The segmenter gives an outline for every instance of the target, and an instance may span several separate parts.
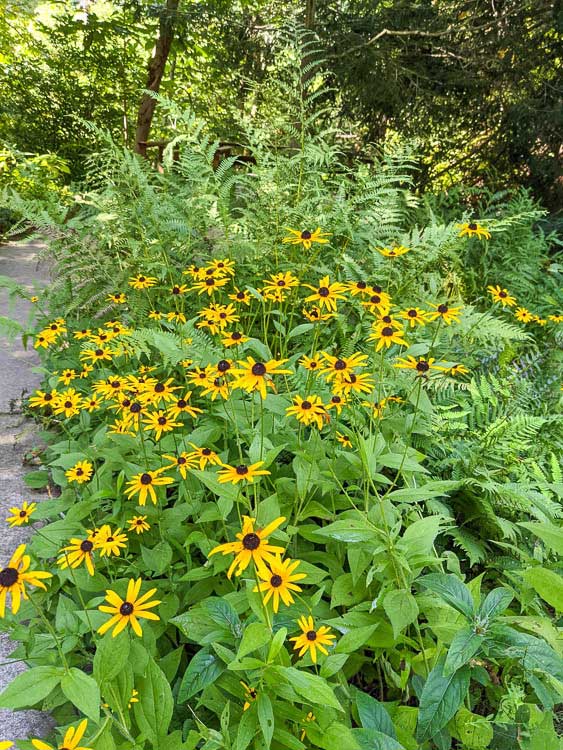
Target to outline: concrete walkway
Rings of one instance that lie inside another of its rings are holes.
[[[11,343],[0,335],[0,570],[7,563],[16,547],[28,538],[29,530],[26,526],[10,529],[5,522],[10,507],[19,506],[24,500],[35,501],[43,499],[44,495],[26,487],[22,478],[32,468],[23,466],[24,455],[37,444],[35,424],[22,415],[21,401],[37,388],[40,382],[40,375],[31,371],[40,362],[30,340],[25,351],[19,337]],[[0,275],[10,278],[27,288],[31,296],[38,287],[46,286],[48,273],[38,265],[37,252],[43,247],[38,243],[0,245]],[[24,739],[45,736],[53,724],[47,715],[37,711],[12,712],[0,708],[0,740]],[[26,667],[23,663],[10,661],[10,654],[17,645],[6,633],[0,633],[0,691]],[[27,325],[31,304],[18,298],[13,302],[9,302],[7,291],[0,288],[0,314]]]

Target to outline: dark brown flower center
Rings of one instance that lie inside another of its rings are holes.
[[[146,278],[143,276],[139,276],[138,279],[139,282],[145,282]]]
[[[374,304],[379,304],[381,301],[381,297],[377,294],[370,296],[370,302]]]
[[[44,397],[44,401],[48,401],[52,400],[53,397],[52,394],[45,394]]]
[[[235,470],[238,475],[243,476],[247,474],[249,470],[247,466],[242,464],[237,466]]]
[[[8,588],[14,585],[18,581],[19,575],[17,569],[12,567],[8,567],[0,571],[0,587]]]
[[[84,540],[81,544],[79,549],[83,552],[88,553],[92,551],[93,547],[94,546],[92,541],[88,540]]]
[[[277,285],[278,287],[282,287],[286,285],[286,284],[285,280],[280,279],[279,281],[278,279]]]
[[[314,360],[309,363],[309,367],[312,369],[315,369],[318,365],[318,363]]]
[[[415,309],[409,309],[407,313],[407,315],[412,318],[418,317],[417,316],[417,310]]]
[[[122,400],[122,407],[126,408],[132,405],[130,399],[126,399],[128,398]]]
[[[134,605],[132,603],[125,601],[120,607],[119,613],[124,616],[129,616],[133,613],[134,609]]]
[[[22,509],[19,513],[19,516],[22,517],[22,518],[27,516],[27,511],[23,510]]]
[[[182,409],[186,407],[187,405],[187,401],[184,399],[179,399],[177,402],[177,407]]]
[[[212,452],[211,449],[207,448],[203,448],[201,452],[203,456],[210,456]]]
[[[382,287],[378,286],[380,285],[373,284],[371,287],[372,291],[377,294],[380,294],[382,291]]]
[[[224,312],[221,312],[219,315],[219,316],[221,319],[225,319],[227,316],[228,315]]]
[[[161,417],[159,417],[157,421],[158,423],[158,424],[162,426],[167,424],[167,418],[163,416]]]
[[[311,408],[312,406],[311,402],[306,400],[304,400],[303,402],[302,400],[301,407],[302,409],[307,410]]]
[[[254,376],[258,376],[260,377],[265,375],[267,371],[267,370],[266,366],[262,363],[260,362],[256,362],[252,367],[251,371]]]
[[[131,403],[130,410],[133,413],[138,413],[140,412],[142,407],[141,406],[139,403],[136,402],[132,404]]]
[[[242,544],[245,549],[252,551],[257,550],[261,542],[260,538],[257,534],[253,533],[248,533],[243,537]]]
[[[213,286],[215,284],[215,280],[214,279],[210,277],[205,280],[205,284],[209,286]]]
[[[181,465],[185,464],[187,460],[186,458],[181,456],[182,457],[178,457],[177,462],[180,466]]]
[[[438,312],[442,314],[447,313],[449,308],[448,307],[446,304],[440,304],[437,309]]]
[[[357,379],[357,377],[354,373],[350,373],[347,380],[348,383],[352,384],[356,383]]]
[[[330,291],[328,287],[324,286],[320,287],[319,286],[318,292],[319,296],[324,297],[328,297],[330,293]]]
[[[310,239],[312,235],[310,231],[309,230],[305,230],[301,232],[301,239],[305,240],[309,240]]]
[[[147,474],[146,472],[141,475],[140,480],[141,484],[144,485],[148,485],[152,483],[152,477],[148,472]]]
[[[106,542],[112,542],[114,541],[114,537],[112,536],[110,536],[106,538]]]
[[[392,337],[393,335],[393,328],[389,326],[387,326],[383,328],[381,332],[382,336],[387,337]]]
[[[176,295],[180,293],[180,288],[178,286],[174,286],[172,289],[172,293]]]
[[[367,285],[366,282],[362,281],[360,281],[356,283],[356,287],[359,289],[366,289]]]
[[[237,332],[233,332],[230,337],[234,340],[239,340],[242,336],[242,334]]]
[[[307,640],[311,641],[315,641],[317,637],[317,635],[316,631],[312,630],[311,630],[307,632],[306,635]]]
[[[165,390],[165,386],[163,384],[159,383],[157,383],[154,388],[154,391],[157,393],[161,393]]]
[[[337,359],[334,364],[334,369],[338,371],[342,371],[342,370],[346,369],[347,365],[346,361],[342,359]]]
[[[416,370],[419,372],[426,372],[430,369],[430,365],[425,361],[419,361],[416,365]]]
[[[505,291],[501,291],[499,294],[499,297],[504,298],[508,297],[507,296],[507,293]]]
[[[477,224],[472,222],[468,225],[468,229],[472,231],[476,231],[478,229],[478,225]]]
[[[67,401],[64,402],[64,408],[68,409],[72,407],[72,402],[67,400]]]
[[[245,298],[245,293],[243,292],[238,292],[236,296],[236,298],[240,300],[244,300]]]
[[[99,357],[103,356],[104,353],[103,350],[98,348],[98,349],[95,350],[94,354]]]
[[[341,397],[335,395],[331,398],[331,402],[335,404],[337,404],[341,403],[342,400]]]
[[[270,583],[272,587],[277,587],[281,586],[282,582],[282,579],[280,575],[276,574],[275,574],[270,578]]]
[[[120,382],[118,381],[112,381],[110,384],[112,388],[117,389],[120,387]]]
[[[217,368],[219,372],[225,372],[230,369],[231,365],[227,360],[220,360],[217,365]]]
[[[79,468],[76,471],[76,475],[78,476],[82,476],[84,473],[83,469]]]

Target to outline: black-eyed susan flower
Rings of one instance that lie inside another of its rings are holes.
[[[28,523],[38,504],[25,501],[22,504],[21,508],[16,506],[10,508],[10,512],[12,515],[7,517],[6,520],[10,527],[20,526]]]
[[[368,393],[374,388],[374,382],[372,376],[368,373],[357,374],[353,372],[350,372],[342,377],[335,380],[332,387],[335,394],[347,396],[351,393]]]
[[[163,410],[158,410],[158,411],[146,414],[146,417],[143,421],[144,426],[143,431],[154,433],[154,440],[159,441],[163,434],[170,432],[177,428],[182,426],[182,422],[176,422],[173,417]]]
[[[487,229],[476,222],[470,222],[468,223],[459,224],[456,226],[460,229],[459,234],[460,237],[467,236],[475,236],[479,239],[490,239],[491,235]]]
[[[292,591],[302,592],[302,588],[295,583],[306,578],[306,574],[295,572],[301,561],[288,558],[282,560],[280,556],[276,555],[273,561],[269,563],[269,568],[258,570],[257,574],[261,581],[252,591],[264,594],[263,601],[266,606],[271,599],[274,613],[278,613],[280,600],[287,606],[291,606],[294,602]]]
[[[129,526],[129,531],[134,531],[139,535],[151,529],[150,524],[146,521],[147,517],[146,515],[144,516],[134,516],[130,519],[126,520]]]
[[[38,390],[30,397],[28,402],[30,407],[35,408],[43,408],[47,407],[52,406],[58,394],[56,390],[49,392],[45,392]]]
[[[440,370],[441,368],[433,364],[435,362],[435,358],[426,359],[423,357],[416,358],[408,354],[407,358],[398,358],[397,362],[393,366],[400,369],[410,369],[415,371],[420,376],[426,376],[430,370]]]
[[[323,232],[319,226],[314,231],[306,230],[296,230],[288,227],[287,230],[290,234],[282,239],[283,244],[302,244],[305,249],[310,249],[313,243],[326,244],[329,240],[325,237],[328,237],[332,234]]]
[[[316,301],[321,311],[326,308],[328,311],[335,312],[337,308],[337,301],[346,299],[344,292],[346,292],[346,285],[339,282],[335,282],[331,283],[328,275],[319,280],[318,286],[314,286],[307,284],[302,285],[314,291],[312,295],[306,296],[305,301]]]
[[[400,245],[398,246],[394,246],[389,248],[385,247],[381,248],[374,248],[383,256],[389,258],[399,257],[409,252],[410,248]]]
[[[72,467],[65,472],[68,482],[75,482],[79,484],[85,483],[91,479],[93,472],[93,465],[87,459],[82,461],[79,461]]]
[[[533,315],[533,322],[534,322],[544,327],[547,323],[547,319],[541,317],[537,315]]]
[[[363,367],[367,363],[368,355],[360,353],[354,353],[347,357],[331,355],[325,352],[322,353],[323,360],[322,373],[328,382],[345,376],[356,368]]]
[[[74,569],[84,563],[90,575],[94,576],[94,545],[97,532],[94,534],[90,533],[86,538],[71,538],[69,545],[61,549],[57,564],[63,569],[70,567]]]
[[[127,386],[127,382],[124,378],[117,376],[112,376],[104,380],[98,380],[93,385],[93,391],[98,394],[103,398],[107,400],[111,399],[120,394]]]
[[[255,519],[248,516],[243,516],[243,523],[241,532],[235,534],[238,541],[221,544],[210,551],[209,557],[219,552],[224,555],[235,554],[235,557],[227,573],[229,580],[236,568],[235,575],[240,576],[252,561],[258,571],[266,569],[265,564],[275,561],[275,554],[283,554],[284,548],[269,544],[268,537],[285,521],[285,517],[278,517],[263,529],[254,529]]]
[[[151,597],[156,593],[157,589],[153,588],[141,596],[139,596],[142,580],[129,579],[125,600],[121,598],[117,593],[111,590],[106,590],[106,600],[110,605],[99,605],[98,610],[113,616],[96,631],[102,635],[113,627],[112,637],[115,637],[130,624],[136,636],[142,637],[142,630],[138,618],[143,618],[155,621],[161,620],[155,613],[148,611],[161,603],[158,599],[150,601]]]
[[[143,507],[146,503],[148,495],[153,503],[157,505],[157,499],[155,487],[164,486],[172,483],[174,478],[160,475],[165,469],[161,469],[150,471],[145,471],[134,476],[127,483],[127,488],[125,491],[126,496],[130,499],[137,495],[139,504]]]
[[[167,321],[175,323],[186,323],[187,319],[185,314],[180,311],[170,311],[166,313],[166,317]]]
[[[94,364],[107,361],[111,361],[115,353],[110,348],[99,346],[96,348],[87,348],[81,351],[79,359],[88,361]]]
[[[173,385],[173,378],[168,378],[165,382],[161,382],[154,378],[147,378],[145,383],[139,383],[139,400],[146,405],[150,404],[158,407],[162,403],[171,403],[176,399],[175,392],[181,388]]]
[[[106,300],[115,304],[125,304],[127,300],[126,295],[122,292],[118,292],[116,293],[110,293],[106,298]]]
[[[517,320],[524,323],[528,323],[533,321],[534,316],[529,310],[524,307],[520,306],[515,310],[514,314]]]
[[[72,388],[68,388],[68,389],[59,393],[54,400],[52,406],[54,415],[64,415],[67,419],[78,414],[81,408],[82,399],[81,395]]]
[[[324,321],[331,319],[335,316],[335,312],[322,313],[320,307],[314,306],[309,309],[305,308],[304,307],[302,311],[304,316],[309,322],[316,323]]]
[[[210,381],[214,379],[216,375],[216,369],[210,364],[205,367],[196,367],[186,375],[187,379],[190,383],[204,387],[207,386]]]
[[[363,307],[373,314],[386,315],[389,313],[391,305],[391,298],[388,293],[381,291],[372,291],[368,298],[367,296],[361,303]]]
[[[445,373],[451,376],[464,375],[469,374],[469,369],[462,364],[456,364],[451,367],[445,369]]]
[[[225,332],[222,337],[221,342],[223,346],[228,348],[242,344],[248,341],[249,337],[238,331],[232,332]]]
[[[310,371],[319,371],[322,365],[323,358],[321,353],[317,353],[310,357],[305,355],[299,360],[298,364]]]
[[[58,377],[58,382],[62,383],[66,386],[70,385],[71,382],[79,376],[74,369],[67,368],[60,373]]]
[[[34,304],[38,302],[39,301],[39,297],[35,295],[34,295],[29,298],[29,301]]]
[[[555,323],[559,323],[563,322],[563,314],[550,314],[549,316],[548,314],[548,319]]]
[[[345,285],[348,292],[353,296],[366,296],[370,294],[370,285],[366,281],[362,280],[357,280],[359,281],[347,282]]]
[[[372,329],[374,330],[379,327],[390,326],[395,328],[398,330],[402,330],[404,326],[404,322],[394,317],[390,313],[382,314],[380,313],[376,315],[376,319],[371,325]]]
[[[201,392],[201,396],[210,396],[213,401],[220,397],[225,400],[229,398],[230,392],[230,388],[228,380],[224,377],[218,376],[208,383],[205,388]]]
[[[413,328],[417,325],[424,326],[428,322],[427,313],[423,310],[417,307],[412,307],[404,309],[400,312],[400,316],[407,321],[410,327]]]
[[[174,296],[181,296],[187,293],[189,289],[187,285],[185,284],[176,284],[172,286],[170,290],[170,294]]]
[[[238,367],[232,368],[231,372],[234,377],[233,387],[242,389],[248,392],[258,391],[264,400],[266,397],[268,387],[276,390],[271,376],[275,374],[291,374],[291,371],[281,367],[288,359],[276,360],[270,360],[266,362],[255,361],[253,357],[248,356],[246,361],[242,360],[238,361]]]
[[[220,276],[219,277],[228,275],[233,276],[235,275],[235,261],[227,258],[217,259],[212,261],[210,265],[206,269],[206,271],[211,270],[216,276]]]
[[[345,405],[347,405],[348,401],[345,395],[333,394],[328,402],[324,407],[328,410],[334,409],[338,415],[340,415]]]
[[[330,633],[331,629],[327,626],[322,626],[317,629],[315,627],[313,618],[303,616],[298,620],[298,624],[302,632],[302,635],[288,639],[295,642],[294,650],[299,651],[300,658],[309,650],[312,661],[315,664],[317,660],[317,650],[321,653],[327,655],[328,653],[326,646],[332,646],[336,636]]]
[[[156,285],[157,281],[156,277],[146,276],[142,274],[138,274],[138,275],[130,278],[128,284],[133,288],[137,290],[144,290]]]
[[[495,303],[500,303],[503,307],[507,306],[511,307],[516,305],[516,298],[509,293],[508,290],[502,288],[498,285],[494,286],[490,285],[487,288],[492,298]]]
[[[339,443],[345,448],[349,449],[352,448],[352,442],[349,436],[344,434],[337,431],[336,434],[336,438]]]
[[[128,539],[127,535],[122,532],[121,528],[116,528],[113,532],[109,524],[104,524],[99,530],[95,542],[95,549],[99,551],[101,557],[106,556],[120,556],[121,550],[126,548]]]
[[[85,398],[82,403],[82,408],[90,413],[92,413],[101,407],[102,401],[98,396],[92,395],[92,396]]]
[[[148,314],[148,318],[152,320],[160,321],[163,317],[164,315],[162,312],[154,310],[150,310]]]
[[[214,276],[207,276],[207,277],[195,283],[191,288],[191,290],[196,290],[199,295],[206,293],[210,296],[214,294],[219,289],[229,283],[229,277],[218,278]]]
[[[251,465],[241,464],[234,466],[226,464],[221,464],[222,467],[218,473],[218,479],[219,483],[229,483],[236,484],[242,481],[253,483],[256,477],[264,475],[268,475],[272,472],[260,468],[264,463],[264,461],[259,461]]]
[[[295,417],[298,421],[307,426],[314,424],[320,431],[329,418],[325,407],[320,397],[316,395],[311,395],[304,398],[296,395],[293,400],[293,405],[286,409],[286,415]]]
[[[378,326],[368,337],[367,341],[376,341],[376,352],[381,350],[384,346],[388,348],[392,345],[397,344],[403,346],[408,346],[408,342],[404,340],[402,332],[397,330],[391,326],[383,325],[385,326]]]
[[[231,294],[228,295],[229,299],[230,299],[237,303],[246,305],[250,305],[251,300],[251,296],[249,290],[240,290],[235,286],[235,291]]]
[[[460,322],[460,315],[461,307],[452,307],[445,303],[442,303],[437,305],[430,303],[430,306],[435,309],[426,313],[428,320],[434,321],[440,318],[446,325],[450,325],[454,322]]]
[[[205,269],[193,264],[181,273],[185,274],[183,275],[188,275],[192,278],[198,280],[196,279],[201,279],[205,277]]]
[[[177,455],[164,454],[162,458],[172,462],[164,468],[166,469],[176,468],[184,480],[185,478],[186,480],[188,471],[197,465],[197,459],[189,454],[185,450]]]
[[[11,594],[11,612],[16,615],[19,610],[22,598],[27,599],[25,585],[31,585],[46,590],[43,580],[53,577],[51,573],[42,571],[29,571],[31,560],[29,556],[25,554],[26,544],[18,546],[7,565],[0,572],[0,618],[4,618],[7,596]]]
[[[270,278],[263,281],[263,292],[271,292],[299,287],[299,280],[295,275],[288,271],[270,275]]]
[[[89,329],[83,329],[76,331],[73,333],[73,337],[78,340],[83,340],[81,339],[89,338],[91,335],[91,330]]]
[[[207,447],[199,447],[193,443],[189,443],[194,450],[188,454],[188,459],[198,465],[200,470],[203,470],[208,464],[213,465],[222,465],[222,462],[216,452]]]
[[[258,691],[254,688],[249,686],[248,684],[241,680],[240,683],[244,690],[244,694],[245,700],[243,707],[243,711],[247,711],[250,707],[252,703],[256,701],[258,697]]]
[[[85,719],[79,723],[77,727],[69,727],[64,735],[62,743],[59,747],[59,750],[91,750],[93,749],[79,745],[86,730],[88,721]],[[56,750],[52,746],[39,739],[32,739],[31,743],[36,750]]]
[[[57,335],[47,330],[39,333],[35,338],[34,344],[34,348],[38,349],[41,348],[47,348],[53,344],[57,340]]]

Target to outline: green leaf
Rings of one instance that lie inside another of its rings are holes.
[[[375,624],[353,629],[344,634],[339,640],[332,654],[349,654],[357,650],[368,640],[378,627],[378,623]]]
[[[93,664],[93,674],[98,684],[102,687],[104,683],[113,679],[123,668],[129,659],[130,649],[130,640],[127,631],[123,631],[115,637],[106,637],[97,641],[97,646]]]
[[[354,738],[358,743],[361,750],[405,750],[404,746],[394,738],[384,733],[371,729],[354,729],[353,734]]]
[[[59,683],[65,671],[62,667],[46,666],[39,666],[28,670],[18,675],[6,688],[0,695],[0,707],[14,710],[31,707],[48,696]]]
[[[449,648],[443,670],[443,674],[445,677],[450,675],[462,666],[468,663],[471,658],[480,650],[485,636],[475,633],[473,627],[469,626],[463,628],[456,633]]]
[[[210,597],[202,602],[202,606],[208,613],[213,622],[230,630],[235,637],[240,637],[242,632],[242,625],[239,616],[229,601],[223,598],[215,597]]]
[[[143,561],[149,570],[154,574],[159,575],[165,572],[170,565],[172,558],[172,547],[165,541],[160,541],[155,547],[151,549],[141,546],[141,553]]]
[[[273,662],[281,650],[287,636],[287,628],[283,627],[277,631],[272,640],[269,650],[267,660],[269,662]]]
[[[183,703],[197,693],[203,690],[215,681],[224,670],[224,667],[215,654],[210,653],[207,649],[202,649],[193,656],[183,677],[178,694],[178,702]]]
[[[474,604],[469,590],[465,584],[456,576],[452,574],[433,573],[419,578],[418,582],[431,591],[437,594],[447,603],[469,619],[473,619],[474,615]]]
[[[259,723],[265,743],[266,750],[270,748],[271,743],[274,731],[274,714],[271,702],[267,694],[263,690],[259,694],[257,701],[257,710]]]
[[[563,578],[558,574],[548,569],[541,567],[533,567],[523,572],[523,578],[539,595],[543,599],[558,612],[563,612]]]
[[[419,742],[424,742],[431,738],[443,728],[455,714],[465,699],[469,687],[470,677],[470,667],[464,667],[449,676],[444,676],[442,672],[443,664],[439,663],[429,674],[423,689],[419,705],[419,716],[416,736]]]
[[[267,626],[259,622],[255,622],[246,626],[237,654],[239,660],[243,657],[270,642],[271,638],[271,633]]]
[[[138,682],[139,702],[134,704],[135,718],[140,729],[147,737],[154,746],[159,746],[159,738],[166,736],[172,716],[174,703],[170,686],[164,674],[152,658],[148,662],[146,673]]]
[[[331,707],[341,711],[343,710],[335,696],[332,689],[326,681],[321,677],[298,669],[294,667],[284,667],[276,666],[270,668],[271,672],[278,674],[281,679],[289,683],[294,690],[308,702]]]
[[[456,738],[462,743],[462,747],[471,750],[475,750],[488,747],[492,741],[494,732],[491,724],[485,717],[474,714],[463,706],[456,714],[454,720],[450,726],[452,732]]]
[[[314,533],[318,536],[331,538],[341,542],[354,543],[374,541],[378,540],[378,536],[375,530],[369,527],[366,520],[352,519],[340,519],[325,527],[319,529]]]
[[[417,603],[411,592],[405,589],[399,589],[387,593],[384,598],[383,603],[383,607],[392,625],[394,638],[397,639],[398,635],[409,625],[416,621],[419,611]]]
[[[307,728],[307,738],[317,747],[327,750],[334,750],[338,748],[341,750],[360,750],[362,746],[356,738],[354,731],[344,724],[334,723],[324,730],[312,725]]]
[[[71,668],[62,678],[60,683],[62,691],[68,700],[79,709],[79,711],[95,722],[99,721],[100,703],[100,690],[98,685],[94,679],[77,668]]]
[[[513,595],[511,591],[502,587],[491,590],[482,603],[478,611],[479,618],[484,619],[491,620],[502,614],[508,607],[512,601]]]
[[[519,525],[527,529],[537,536],[559,555],[563,555],[563,529],[553,524],[546,522],[520,522]]]
[[[370,729],[375,730],[396,739],[397,735],[391,718],[382,703],[366,693],[358,691],[356,694],[356,704],[361,724],[364,729]]]

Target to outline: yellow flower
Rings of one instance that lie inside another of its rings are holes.
[[[250,305],[251,297],[250,293],[246,290],[240,290],[235,286],[235,292],[228,295],[229,299],[244,305]]]
[[[158,321],[162,319],[164,313],[153,310],[150,310],[148,314],[148,318],[153,320],[157,320]]]
[[[319,370],[322,364],[322,353],[317,353],[310,357],[304,355],[298,362],[301,366],[310,371],[315,371]]]
[[[20,526],[29,522],[31,516],[37,507],[37,503],[29,503],[24,501],[21,508],[15,507],[10,508],[10,512],[12,516],[7,517],[6,521],[11,527]]]
[[[516,298],[511,295],[506,289],[502,289],[499,285],[494,286],[490,285],[487,288],[494,302],[498,302],[502,304],[503,307],[507,306],[511,307],[516,305]]]
[[[176,284],[170,289],[170,293],[174,296],[181,296],[187,293],[189,290],[188,286],[185,284]]]
[[[112,637],[116,637],[129,623],[135,634],[141,638],[142,630],[139,623],[138,618],[144,618],[155,621],[161,620],[156,614],[148,610],[160,604],[158,600],[148,601],[157,592],[156,588],[151,589],[143,595],[139,596],[142,581],[139,577],[135,582],[134,578],[129,580],[125,599],[121,598],[117,593],[111,590],[106,590],[106,599],[110,605],[99,605],[98,610],[114,615],[96,631],[102,635],[113,627]]]
[[[111,527],[105,523],[100,529],[95,541],[95,549],[100,551],[100,557],[113,555],[120,556],[121,552],[127,545],[128,538],[126,534],[121,532],[121,528],[117,528],[112,532]]]
[[[213,260],[211,264],[204,270],[208,271],[212,271],[215,276],[219,277],[228,275],[233,276],[235,275],[235,262],[231,259],[226,258],[220,259]]]
[[[57,335],[47,330],[41,332],[37,335],[35,339],[34,348],[47,348],[56,341]]]
[[[346,376],[356,368],[365,366],[368,359],[368,355],[359,353],[355,353],[347,357],[334,356],[323,352],[322,354],[324,362],[321,372],[329,382],[334,379],[338,379]]]
[[[133,704],[139,702],[139,698],[137,697],[139,694],[137,690],[133,688],[131,695],[131,696],[128,702],[128,709],[131,709]]]
[[[395,343],[402,346],[408,346],[408,343],[402,338],[403,333],[390,326],[384,325],[386,326],[378,326],[370,336],[369,335],[367,341],[377,341],[376,352],[381,350],[385,346],[388,348]]]
[[[130,519],[126,520],[129,525],[129,530],[134,531],[138,534],[141,534],[147,531],[152,527],[146,522],[147,515],[143,516],[134,516]]]
[[[145,427],[143,428],[145,432],[155,432],[155,440],[158,441],[164,433],[172,431],[176,428],[182,426],[182,422],[175,422],[173,418],[163,410],[159,410],[152,413],[148,413],[143,421]]]
[[[280,600],[287,606],[291,606],[294,602],[291,591],[301,592],[302,590],[295,582],[306,578],[306,574],[294,572],[301,562],[300,560],[292,560],[289,558],[282,560],[280,556],[276,555],[273,561],[269,562],[269,569],[258,570],[257,574],[261,581],[253,590],[255,592],[266,593],[263,599],[265,606],[272,598],[273,609],[274,613],[278,613]]]
[[[352,372],[350,372],[343,377],[338,378],[334,381],[333,386],[334,393],[338,395],[347,395],[352,392],[363,393],[368,393],[373,389],[374,385],[372,377],[369,373],[356,374]]]
[[[92,577],[94,573],[93,554],[96,534],[88,534],[87,539],[71,538],[69,545],[61,549],[59,558],[57,564],[63,569],[68,567],[75,568],[79,567],[83,562]]]
[[[201,448],[192,443],[189,443],[194,450],[187,455],[188,459],[195,462],[197,464],[199,461],[199,469],[203,470],[208,463],[212,465],[222,465],[221,459],[219,457],[216,452],[207,447]]]
[[[325,308],[329,311],[335,312],[337,308],[337,301],[345,299],[346,286],[339,282],[330,283],[328,274],[320,280],[318,286],[312,286],[308,284],[302,285],[314,291],[312,294],[305,298],[305,301],[316,301],[321,310]]]
[[[336,438],[339,443],[345,448],[352,448],[352,443],[350,437],[339,432],[336,432]]]
[[[30,557],[25,554],[26,544],[21,544],[15,551],[6,567],[0,570],[0,618],[5,617],[5,611],[7,595],[11,594],[11,610],[14,615],[20,610],[21,598],[28,599],[25,588],[26,584],[35,586],[47,590],[42,580],[52,577],[51,573],[40,571],[29,571]]]
[[[326,626],[322,626],[316,630],[314,626],[314,621],[311,616],[307,617],[302,616],[298,621],[298,624],[303,633],[299,636],[288,639],[295,642],[294,650],[299,650],[299,656],[301,657],[309,650],[313,664],[317,662],[317,650],[327,656],[328,652],[325,646],[333,646],[332,641],[337,637],[330,633],[330,628]]]
[[[417,375],[424,376],[431,370],[444,369],[434,365],[435,358],[429,358],[427,361],[424,357],[419,357],[418,360],[409,354],[406,358],[398,358],[397,362],[393,366],[400,369],[411,369],[416,371]]]
[[[469,236],[475,236],[479,239],[490,239],[491,235],[489,231],[485,228],[475,222],[459,224],[457,226],[461,231],[459,232],[459,236],[462,237],[466,235]]]
[[[146,382],[140,384],[139,395],[139,400],[145,405],[151,404],[158,407],[162,402],[173,402],[176,398],[174,392],[180,389],[180,387],[171,385],[173,382],[173,378],[169,378],[164,382],[160,382],[155,378],[147,378]]]
[[[117,293],[110,293],[106,298],[106,300],[115,304],[124,304],[127,300],[126,296],[122,291]]]
[[[218,289],[229,283],[229,277],[217,278],[213,276],[207,276],[206,278],[195,283],[191,288],[191,290],[197,290],[199,295],[200,295],[206,292],[210,296]]]
[[[337,414],[340,415],[344,407],[348,402],[345,396],[333,394],[330,400],[326,405],[327,411],[331,409],[335,409]]]
[[[273,292],[298,287],[299,285],[299,280],[290,272],[280,272],[274,275],[270,275],[269,279],[263,281],[263,292]]]
[[[401,256],[409,252],[411,249],[401,245],[390,248],[385,247],[383,248],[375,248],[379,253],[385,257],[392,258]]]
[[[449,368],[445,369],[446,374],[452,376],[469,374],[469,369],[461,364],[457,364]]]
[[[58,377],[58,382],[62,382],[66,386],[70,385],[70,382],[78,377],[77,372],[73,369],[64,369]]]
[[[391,300],[390,295],[385,292],[381,291],[378,286],[376,291],[373,287],[370,296],[360,304],[373,314],[387,315],[389,312],[391,304]]]
[[[428,322],[427,313],[423,310],[417,307],[411,307],[413,308],[408,308],[400,312],[401,317],[408,322],[410,327],[414,328],[417,324],[423,326]]]
[[[550,314],[549,316],[548,314],[548,319],[555,323],[559,323],[563,322],[563,314]]]
[[[74,388],[69,388],[57,395],[53,402],[53,414],[58,415],[63,414],[67,419],[79,413],[81,407],[82,397]]]
[[[255,519],[243,515],[242,531],[236,534],[238,541],[221,544],[210,551],[209,557],[219,552],[225,555],[234,553],[235,557],[226,575],[230,579],[233,573],[237,568],[235,575],[240,576],[253,560],[258,571],[265,569],[265,563],[275,562],[275,555],[284,553],[284,549],[269,544],[267,538],[274,531],[285,521],[285,517],[279,517],[262,529],[254,529]]]
[[[111,361],[113,356],[114,352],[108,348],[105,348],[100,346],[96,349],[88,348],[83,350],[80,354],[81,360],[88,360],[94,363],[107,361]]]
[[[429,320],[433,321],[439,318],[447,325],[449,325],[454,322],[460,322],[460,313],[461,307],[450,307],[444,303],[437,305],[430,303],[430,306],[434,308],[434,311],[431,311],[426,314]]]
[[[56,390],[50,392],[44,392],[38,389],[33,396],[29,400],[29,406],[33,408],[41,407],[45,407],[52,406],[58,394]]]
[[[60,750],[90,750],[92,749],[82,746],[78,746],[86,730],[88,721],[85,718],[76,728],[72,727],[68,728],[64,736],[62,744],[59,747]],[[31,741],[33,746],[37,750],[55,750],[52,746],[38,739],[34,739]]]
[[[93,466],[88,460],[78,462],[71,468],[64,473],[69,482],[76,482],[80,484],[89,481],[93,473]]]
[[[233,387],[242,389],[248,392],[258,391],[264,400],[267,394],[267,386],[275,390],[274,384],[271,378],[272,374],[291,374],[290,370],[281,369],[281,365],[283,365],[288,359],[276,360],[270,360],[266,362],[257,362],[250,355],[246,361],[238,361],[239,368],[232,368],[231,372],[235,378],[233,383]]]
[[[29,300],[32,303],[37,303],[39,299],[39,297],[35,295],[34,295],[30,297]]]
[[[250,465],[240,464],[236,466],[232,466],[227,464],[222,464],[222,468],[218,473],[218,479],[219,483],[229,483],[236,484],[241,481],[246,481],[253,483],[256,476],[269,475],[271,472],[259,468],[264,464],[263,460]]]
[[[124,494],[130,499],[138,494],[139,505],[144,506],[148,495],[154,504],[157,504],[156,492],[154,488],[157,486],[164,486],[172,483],[174,478],[159,475],[165,470],[163,468],[153,471],[146,471],[134,476],[127,483],[127,488]]]
[[[329,420],[328,415],[320,397],[313,394],[313,396],[308,396],[304,399],[299,396],[295,396],[293,402],[293,406],[286,408],[286,415],[294,417],[300,422],[308,426],[314,423],[320,431],[325,422]]]
[[[97,396],[93,396],[88,399],[83,401],[82,406],[84,409],[90,413],[92,413],[96,410],[101,407],[101,400]]]
[[[528,323],[533,321],[534,316],[529,310],[524,307],[517,307],[514,313],[517,320],[524,323]]]
[[[314,306],[310,309],[303,308],[302,312],[306,319],[313,323],[329,320],[335,316],[335,312],[321,313],[319,306]]]
[[[257,701],[258,693],[256,689],[249,686],[244,682],[240,680],[240,684],[242,685],[245,692],[245,702],[243,706],[243,711],[247,711],[250,707],[252,702]]]
[[[89,338],[91,334],[91,330],[89,329],[82,329],[79,331],[77,331],[73,333],[73,337],[78,340],[84,339],[85,338]]]
[[[237,346],[249,340],[249,338],[240,332],[237,331],[233,332],[225,332],[221,341],[222,345],[228,348],[233,346]]]
[[[128,284],[133,288],[137,290],[142,290],[147,289],[153,286],[157,283],[157,279],[154,277],[147,276],[140,274],[130,278]]]
[[[325,244],[329,241],[324,238],[332,235],[329,233],[322,232],[320,227],[317,227],[314,231],[306,230],[297,230],[289,228],[286,228],[291,234],[282,239],[282,243],[289,244],[302,244],[305,249],[310,249],[313,243]]]
[[[351,293],[352,296],[358,296],[356,295],[365,296],[371,294],[370,287],[366,281],[360,280],[353,282],[347,282],[345,286],[347,291]]]
[[[197,464],[197,459],[184,451],[177,455],[178,456],[165,454],[161,457],[170,461],[173,462],[164,468],[169,469],[175,466],[184,480],[187,476],[187,472]]]

